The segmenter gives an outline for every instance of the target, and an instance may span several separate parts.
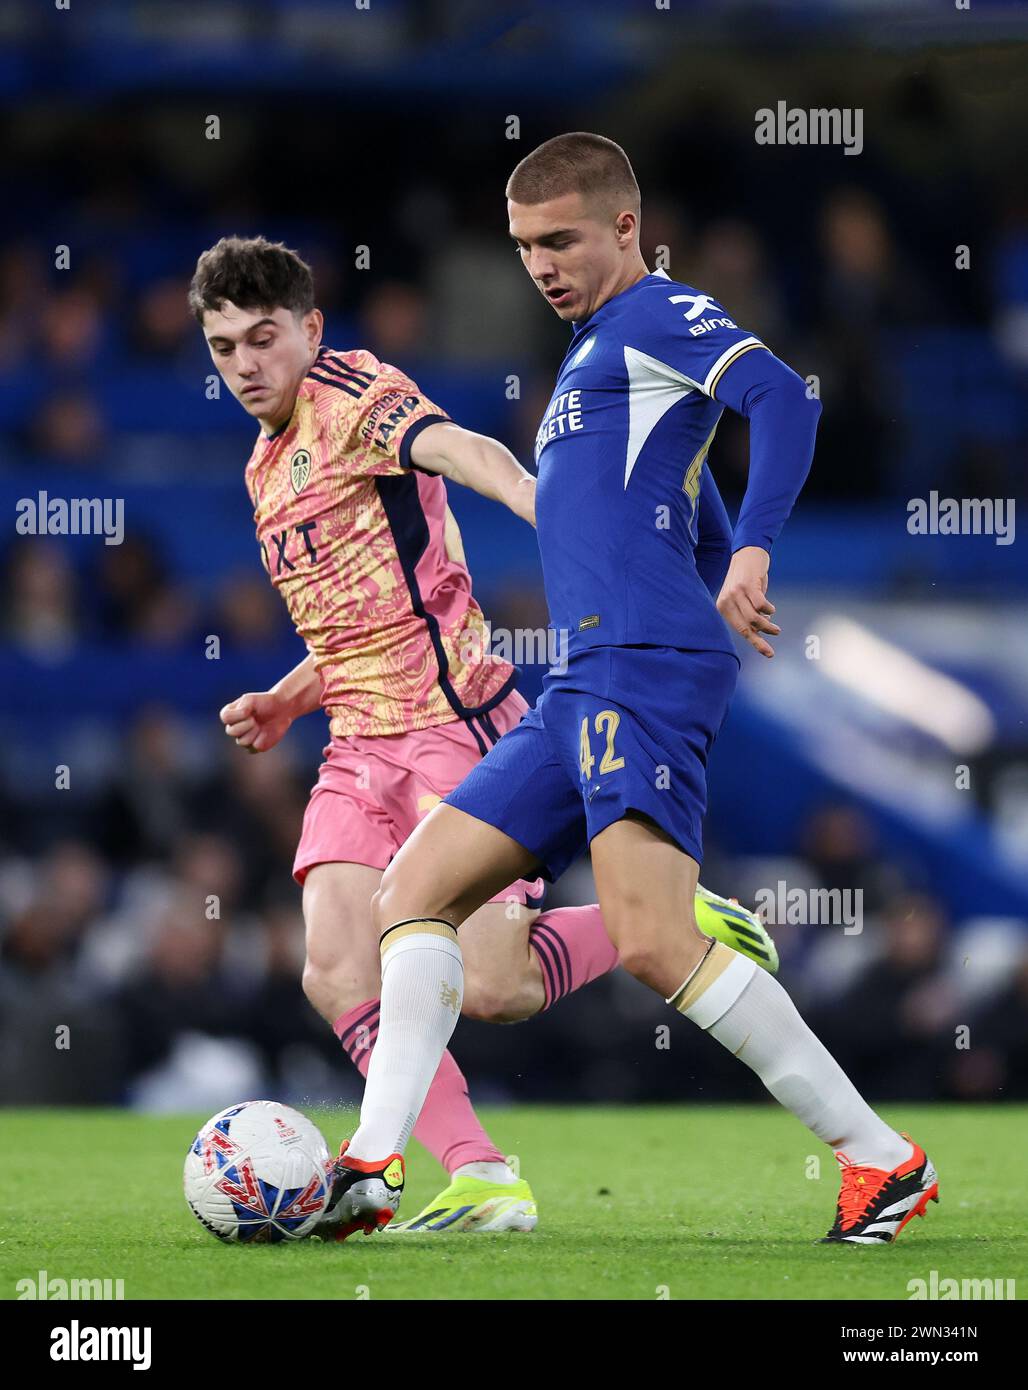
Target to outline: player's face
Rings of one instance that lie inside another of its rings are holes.
[[[286,308],[278,307],[272,311],[241,309],[229,301],[224,301],[219,311],[205,311],[203,329],[214,363],[235,398],[272,433],[291,416],[300,383],[312,364],[321,340],[324,319],[317,309],[300,319]]]
[[[528,205],[508,200],[509,229],[525,267],[544,298],[564,321],[575,322],[587,320],[606,300],[623,288],[620,283],[637,222],[631,212],[610,215],[588,205],[579,193],[570,193],[543,203]]]

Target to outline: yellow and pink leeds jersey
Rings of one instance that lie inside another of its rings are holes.
[[[338,352],[323,348],[301,385],[290,421],[272,436],[260,434],[245,472],[264,565],[314,659],[323,683],[322,703],[335,736],[399,734],[488,713],[514,688],[515,674],[510,664],[488,654],[487,626],[473,595],[457,526],[448,508],[444,480],[410,467],[410,445],[422,427],[448,418],[400,371],[362,350]]]

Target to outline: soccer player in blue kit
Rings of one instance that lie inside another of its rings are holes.
[[[936,1172],[922,1148],[890,1127],[871,1109],[801,1017],[776,978],[697,929],[692,908],[700,864],[707,756],[728,710],[739,667],[729,627],[770,658],[774,608],[766,596],[770,552],[809,471],[820,408],[801,379],[706,294],[647,269],[639,248],[640,194],[631,165],[621,147],[598,135],[575,133],[549,140],[520,162],[507,184],[510,233],[533,282],[573,335],[537,437],[536,522],[551,626],[568,634],[567,670],[548,674],[540,700],[418,827],[388,867],[374,903],[382,950],[381,1028],[369,1069],[359,1128],[337,1161],[331,1213],[339,1238],[388,1223],[400,1202],[405,1145],[461,1009],[462,969],[457,927],[506,883],[540,873],[554,881],[588,845],[604,921],[624,967],[755,1071],[774,1097],[835,1151],[842,1172],[836,1220],[825,1241],[876,1244],[890,1241],[939,1194]],[[697,510],[708,450],[725,406],[749,419],[751,460],[727,574],[716,604],[696,568]]]

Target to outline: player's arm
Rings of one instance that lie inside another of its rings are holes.
[[[421,392],[416,383],[398,368],[379,361],[369,352],[342,355],[349,369],[357,368],[372,379],[355,409],[342,397],[334,434],[343,458],[357,452],[362,471],[379,474],[398,474],[410,468],[443,476],[508,506],[515,514],[534,525],[535,480],[500,442],[459,427]]]
[[[523,468],[505,446],[492,438],[469,431],[451,422],[436,421],[423,428],[412,441],[409,451],[410,462],[419,469],[438,474],[503,504],[531,525],[535,525],[535,478]]]
[[[732,559],[716,605],[728,624],[766,657],[773,657],[773,650],[762,634],[777,635],[781,631],[771,619],[775,607],[765,598],[771,549],[801,490],[810,469],[821,403],[809,394],[805,383],[791,368],[763,347],[741,352],[707,388],[712,397],[749,420],[750,452],[747,486],[732,540]]]
[[[275,696],[281,707],[293,720],[321,708],[322,684],[320,675],[316,668],[314,654],[309,654],[305,659],[279,680],[269,693]]]
[[[253,753],[267,751],[279,742],[294,720],[319,708],[322,696],[322,682],[311,654],[266,692],[248,692],[222,708],[219,715],[227,734],[240,746]]]

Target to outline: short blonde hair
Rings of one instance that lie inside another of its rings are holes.
[[[557,136],[545,142],[520,161],[508,180],[506,195],[512,202],[533,205],[574,192],[593,202],[598,202],[611,213],[627,208],[638,214],[640,209],[640,190],[628,157],[620,146],[606,137],[586,132],[573,132]]]

